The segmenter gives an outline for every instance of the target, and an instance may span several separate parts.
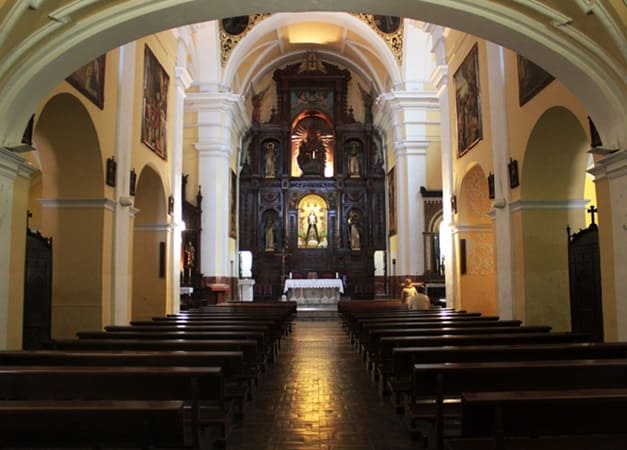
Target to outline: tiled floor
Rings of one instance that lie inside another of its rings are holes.
[[[351,345],[337,318],[325,320],[308,320],[298,319],[294,324],[294,331],[284,344],[278,361],[270,366],[257,389],[255,402],[246,413],[243,424],[235,428],[227,442],[227,450],[271,449],[276,450],[395,450],[419,448],[417,442],[411,440],[404,426],[387,401],[380,399],[371,383],[355,349]]]

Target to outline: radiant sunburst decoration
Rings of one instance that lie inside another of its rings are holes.
[[[292,133],[292,176],[298,176],[307,175],[327,177],[333,177],[334,148],[335,138],[332,132],[324,127],[320,127],[318,121],[314,122],[307,119],[300,121]]]
[[[354,15],[370,26],[386,43],[394,55],[399,65],[402,65],[403,41],[404,22],[403,18],[392,16],[385,16],[359,13]]]
[[[220,27],[221,55],[221,63],[223,67],[226,63],[231,53],[243,37],[245,37],[255,25],[265,18],[270,17],[271,14],[267,13],[263,14],[256,14],[248,16],[241,16],[226,18],[219,21]]]

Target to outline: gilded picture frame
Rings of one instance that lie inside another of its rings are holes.
[[[475,44],[464,59],[454,75],[456,106],[458,151],[456,156],[461,157],[479,142],[482,138],[482,127],[479,66],[478,51],[478,46]]]
[[[141,141],[160,157],[167,161],[167,100],[168,94],[169,76],[148,46],[146,44],[144,54],[143,100],[142,115]]]

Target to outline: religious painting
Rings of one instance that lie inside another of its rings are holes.
[[[313,177],[328,178],[334,175],[335,136],[329,119],[324,115],[309,111],[302,114],[296,118],[291,137],[291,176],[296,177]]]
[[[295,89],[290,92],[290,110],[293,117],[305,110],[317,110],[322,112],[332,118],[334,110],[334,95],[333,90],[325,89]]]
[[[102,110],[104,106],[104,85],[105,71],[106,55],[102,55],[83,66],[71,74],[66,80],[70,84],[79,91],[92,102]]]
[[[508,165],[509,178],[510,184],[510,188],[514,188],[519,186],[518,162],[519,161],[510,159],[510,163]]]
[[[298,248],[327,248],[328,244],[327,213],[328,208],[325,200],[320,196],[316,194],[310,194],[303,197],[298,204]]]
[[[475,44],[454,75],[456,99],[457,130],[458,146],[458,157],[462,156],[482,139],[482,129],[479,76],[478,49],[477,44]]]
[[[519,98],[519,105],[522,106],[531,99],[552,81],[554,80],[554,77],[536,64],[520,55],[517,55]]]
[[[388,188],[388,209],[389,227],[388,229],[389,235],[393,235],[397,233],[396,205],[396,200],[395,171],[395,166],[389,172],[387,176]]]
[[[373,15],[373,19],[377,29],[384,33],[388,34],[395,33],[399,29],[401,22],[401,18],[396,16]]]
[[[237,183],[237,177],[234,171],[231,171],[230,190],[229,194],[230,204],[230,211],[229,218],[230,216],[229,233],[229,237],[236,239],[237,237],[237,205],[236,201]]]
[[[249,24],[249,16],[238,16],[226,18],[222,19],[222,26],[225,32],[231,35],[236,36],[244,32]]]
[[[144,72],[143,85],[143,103],[141,137],[141,141],[159,156],[165,160],[167,157],[167,104],[169,77],[167,73],[160,64],[157,59],[148,46],[145,46]]]

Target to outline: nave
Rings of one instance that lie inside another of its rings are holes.
[[[411,440],[408,432],[388,401],[380,398],[370,380],[357,351],[351,344],[339,321],[334,318],[309,320],[302,315],[293,322],[293,331],[284,343],[278,360],[261,379],[255,402],[246,413],[242,426],[236,427],[227,441],[227,449],[232,450],[250,450],[257,449],[280,450],[334,450],[338,449],[365,450],[395,450],[419,448],[417,442]]]

